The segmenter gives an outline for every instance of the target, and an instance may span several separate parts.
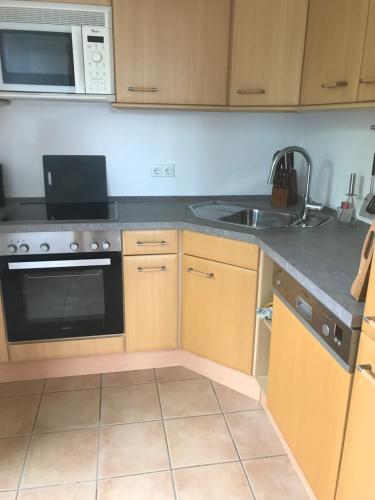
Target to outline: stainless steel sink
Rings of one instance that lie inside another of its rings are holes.
[[[301,221],[300,215],[293,213],[268,209],[260,209],[239,204],[234,204],[229,202],[215,201],[210,201],[192,205],[189,207],[198,218],[219,222],[260,229],[271,228],[300,227],[315,227],[328,221],[330,218],[319,215],[315,215],[307,220]]]

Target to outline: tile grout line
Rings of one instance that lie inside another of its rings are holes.
[[[219,398],[217,394],[213,383],[211,379],[210,378],[210,382],[214,393],[221,411],[226,426],[231,438],[237,454],[241,467],[246,479],[247,483],[254,498],[254,500],[257,500],[256,496],[249,479],[245,469],[240,455],[235,441],[229,425],[226,418],[221,405]]]
[[[165,441],[166,446],[167,450],[169,465],[170,476],[171,476],[174,495],[175,500],[178,500],[177,495],[176,487],[172,467],[169,445],[167,437],[166,428],[164,419],[164,415],[162,406],[161,401],[159,389],[159,383],[157,379],[156,373],[156,369],[154,367],[154,374],[158,396],[159,405],[161,414],[161,420],[163,428]]]
[[[100,449],[101,423],[102,401],[102,374],[100,374],[99,391],[99,411],[97,429],[98,429],[97,446],[97,450],[96,471],[96,477],[95,498],[97,500],[98,498],[98,489],[99,483],[98,485],[99,477],[99,459]]]

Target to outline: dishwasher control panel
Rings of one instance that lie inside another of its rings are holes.
[[[359,339],[359,330],[351,329],[340,320],[284,270],[276,264],[274,264],[273,287],[276,294],[287,303],[296,314],[298,316],[307,323],[310,329],[328,349],[341,363],[350,372],[354,371]]]

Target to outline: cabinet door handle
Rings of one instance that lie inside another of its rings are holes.
[[[322,83],[322,88],[329,89],[334,89],[346,87],[348,86],[348,81],[338,81],[334,82]]]
[[[373,316],[365,316],[363,320],[371,326],[375,326],[375,317]]]
[[[158,92],[159,90],[158,88],[154,87],[141,87],[129,86],[128,89],[128,91],[133,92],[143,92],[147,93],[147,92],[151,93]]]
[[[372,365],[368,364],[363,364],[361,365],[357,365],[357,370],[370,382],[374,385],[375,385],[375,376],[373,372],[372,371]]]
[[[148,268],[138,267],[137,270],[139,272],[163,272],[167,270],[166,266],[160,266],[162,267],[152,268]]]
[[[370,84],[375,84],[375,79],[360,79],[360,83],[363,84],[367,84],[372,85]]]
[[[197,271],[190,267],[191,268],[187,268],[187,272],[198,276],[207,278],[211,279],[214,278],[214,273],[205,273],[198,271]]]
[[[151,242],[137,241],[137,246],[158,246],[167,245],[167,241],[163,240],[162,241],[156,242]]]
[[[266,93],[265,89],[262,89],[258,88],[260,89],[238,89],[237,92],[238,94],[243,95],[255,95],[264,94]]]

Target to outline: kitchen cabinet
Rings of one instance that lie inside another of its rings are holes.
[[[345,103],[355,102],[357,98],[358,87],[365,36],[368,11],[369,0],[315,0],[310,0],[307,30],[301,94],[301,105],[314,104]]]
[[[130,103],[212,105],[226,105],[230,27],[230,0],[113,0],[116,80],[117,102]]]
[[[182,347],[188,351],[248,374],[251,374],[255,316],[257,285],[257,271],[247,269],[184,254],[182,265]]]
[[[179,248],[179,230],[135,230],[133,231],[124,231],[122,237],[123,255],[137,255],[164,254],[177,253]]]
[[[140,256],[124,256],[124,280],[125,314],[126,352],[168,349],[177,349],[178,313],[178,255],[144,255]]]
[[[299,102],[308,2],[307,0],[240,0],[234,0],[229,101],[230,105],[238,106],[245,105],[251,106],[264,105],[297,105]]]
[[[343,369],[339,364],[314,337],[304,325],[276,295],[274,300],[267,400],[268,408],[306,478],[317,498],[327,500],[334,500],[341,455],[352,376]]]
[[[364,51],[363,56],[359,85],[358,96],[358,101],[375,101],[375,0],[370,0],[370,4],[367,27]]]

